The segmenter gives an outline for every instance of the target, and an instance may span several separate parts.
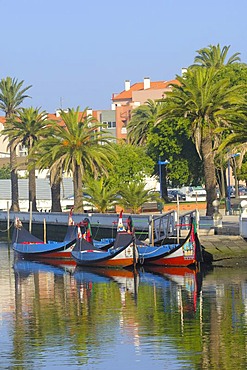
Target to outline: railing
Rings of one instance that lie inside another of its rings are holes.
[[[194,210],[183,214],[178,216],[177,211],[173,211],[163,214],[159,216],[154,215],[150,216],[149,227],[149,239],[151,244],[161,241],[168,238],[177,238],[178,243],[183,230],[190,230],[191,220],[192,216],[195,220],[198,227],[199,225],[199,212],[196,210]]]
[[[199,213],[197,210],[193,210],[179,216],[179,225],[178,225],[180,230],[186,230],[190,229],[191,220],[192,216],[195,220],[198,227],[199,227]]]
[[[153,244],[158,241],[174,236],[176,217],[176,211],[172,211],[165,214],[163,214],[159,216],[151,216],[151,223],[149,226],[149,234],[150,234],[149,238],[151,243]]]

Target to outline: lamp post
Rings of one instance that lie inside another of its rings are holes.
[[[231,183],[230,166],[230,162],[231,158],[234,158],[240,156],[240,153],[234,153],[236,154],[232,154],[228,156],[228,189],[227,193],[228,199],[228,208],[227,206],[229,213],[230,215],[232,211],[231,210]]]
[[[166,165],[170,163],[168,160],[162,161],[161,160],[159,156],[158,166],[159,164],[159,174],[160,190],[160,198],[162,198],[162,176],[161,167],[162,165]]]

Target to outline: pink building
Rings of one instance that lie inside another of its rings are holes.
[[[137,107],[144,104],[149,99],[154,100],[163,98],[166,96],[166,92],[171,91],[171,84],[175,84],[179,82],[177,80],[163,81],[157,81],[151,82],[149,77],[145,77],[143,82],[138,82],[132,85],[131,85],[129,80],[125,80],[125,89],[121,92],[117,94],[112,94],[112,109],[116,111],[116,135],[117,139],[125,139],[127,132],[126,127],[131,118],[131,111]]]

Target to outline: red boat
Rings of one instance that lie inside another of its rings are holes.
[[[192,217],[190,225],[190,229],[186,238],[180,243],[167,244],[157,245],[153,246],[144,244],[138,245],[139,263],[143,265],[147,265],[151,264],[153,265],[170,266],[185,266],[196,265],[201,262],[203,262],[203,257],[201,245],[197,235],[196,226],[194,219]]]

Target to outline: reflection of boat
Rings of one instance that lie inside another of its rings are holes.
[[[49,263],[45,262],[40,263],[42,262],[33,261],[22,259],[16,259],[13,266],[14,270],[18,275],[22,277],[26,277],[32,274],[36,274],[41,272],[44,273],[51,273],[55,275],[63,275],[66,273],[71,273],[75,267],[75,265],[72,260],[70,264],[68,262],[63,264],[58,264],[58,260],[50,260],[50,262]]]
[[[136,271],[132,271],[124,269],[104,268],[97,267],[97,268],[86,267],[82,267],[78,266],[75,270],[73,276],[76,281],[79,285],[87,284],[87,286],[93,283],[106,283],[113,282],[117,283],[122,292],[129,292],[136,296],[137,291],[139,280],[139,275]]]
[[[176,283],[177,285],[184,286],[186,285],[185,282],[187,278],[194,280],[195,276],[200,275],[202,274],[196,269],[191,268],[187,267],[176,267],[150,266],[146,266],[144,271],[147,271],[157,275],[162,276]]]
[[[203,262],[203,259],[201,247],[198,237],[194,220],[192,218],[190,225],[190,229],[187,236],[183,242],[175,244],[165,244],[150,246],[152,245],[138,245],[139,260],[140,264],[144,265],[148,265],[175,266],[185,266],[196,265],[200,262]]]
[[[77,226],[73,225],[68,225],[67,232],[63,241],[61,242],[54,241],[50,241],[46,242],[38,238],[33,235],[23,227],[21,221],[18,219],[16,219],[12,240],[13,249],[17,254],[23,258],[31,259],[50,258],[48,259],[57,258],[71,258],[71,252],[74,246],[76,241],[77,231]]]
[[[138,257],[138,252],[134,242],[134,236],[132,232],[126,232],[122,223],[122,211],[119,217],[117,233],[116,238],[113,244],[111,243],[103,248],[100,248],[94,245],[92,240],[89,241],[81,236],[76,240],[76,244],[71,253],[72,256],[78,265],[83,266],[114,267],[127,267],[135,265]],[[90,238],[91,238],[90,232],[89,234]]]
[[[187,267],[174,267],[152,266],[145,266],[145,272],[152,273],[155,282],[155,277],[159,277],[158,278],[157,282],[159,286],[163,286],[163,282],[168,283],[173,286],[178,293],[176,296],[180,301],[180,304],[182,304],[182,296],[186,294],[186,303],[189,308],[189,303],[191,303],[193,312],[196,310],[197,302],[197,298],[200,294],[202,283],[202,273],[196,269],[191,269]]]

